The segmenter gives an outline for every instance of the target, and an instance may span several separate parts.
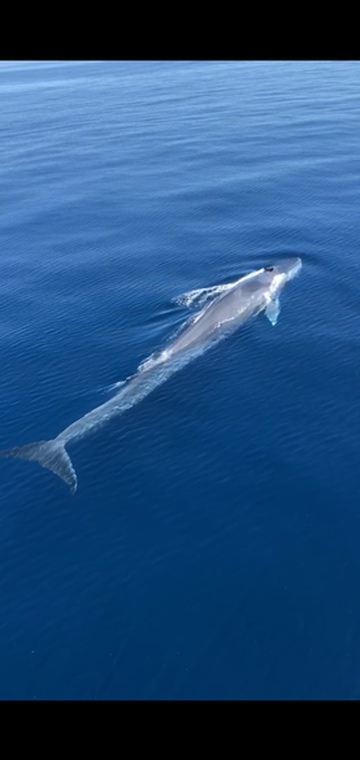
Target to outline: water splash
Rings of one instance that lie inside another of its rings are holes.
[[[127,380],[127,379],[123,380],[120,380],[116,382],[109,385],[103,386],[98,389],[98,392],[102,394],[107,394],[112,393],[115,391],[119,391],[119,390],[122,386],[126,384]]]
[[[234,282],[203,288],[193,290],[175,297],[173,301],[179,305],[189,308],[195,308],[204,306],[209,301],[217,297],[223,293],[229,290],[236,285],[238,281],[234,281]]]
[[[170,357],[169,351],[165,348],[164,350],[155,352],[145,359],[141,363],[138,367],[137,372],[146,372],[151,369],[157,366],[161,366],[163,364],[167,362]]]

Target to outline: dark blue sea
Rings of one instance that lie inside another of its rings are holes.
[[[168,699],[360,699],[360,63],[352,62],[2,62],[0,70],[0,449],[55,437],[65,427],[112,396],[114,384],[134,373],[141,362],[164,345],[193,312],[183,294],[232,282],[248,272],[288,256],[302,257],[302,273],[283,290],[277,326],[260,316],[186,366],[136,406],[68,448],[80,484],[74,497],[64,482],[33,462],[0,459],[0,699]]]

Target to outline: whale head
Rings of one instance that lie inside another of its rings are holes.
[[[291,257],[279,261],[275,264],[273,266],[265,267],[265,272],[271,273],[274,276],[278,275],[284,278],[286,282],[294,278],[299,272],[302,266],[302,262],[300,257]]]
[[[273,265],[265,267],[261,270],[260,277],[262,285],[268,288],[271,296],[273,297],[281,292],[287,282],[294,278],[299,272],[302,266],[301,258],[297,257],[293,257],[278,261]]]

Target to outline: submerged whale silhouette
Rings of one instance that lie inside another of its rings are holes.
[[[114,397],[94,409],[67,427],[54,439],[35,442],[0,452],[0,457],[13,457],[38,462],[41,466],[50,470],[68,484],[73,494],[77,489],[77,476],[65,447],[71,442],[98,428],[114,416],[122,413],[137,403],[179,369],[201,354],[212,345],[228,335],[250,318],[264,311],[272,325],[276,324],[280,310],[279,295],[285,284],[300,271],[302,263],[299,257],[279,261],[276,265],[262,268],[241,278],[203,309],[197,315],[173,341],[155,358],[151,358],[140,366],[136,374],[131,377]]]

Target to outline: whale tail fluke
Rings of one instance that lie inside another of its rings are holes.
[[[71,460],[65,448],[65,444],[61,441],[55,439],[53,440],[45,440],[13,448],[8,450],[0,451],[0,457],[10,457],[39,462],[41,466],[50,470],[68,484],[73,495],[77,489],[77,476],[72,464]]]

